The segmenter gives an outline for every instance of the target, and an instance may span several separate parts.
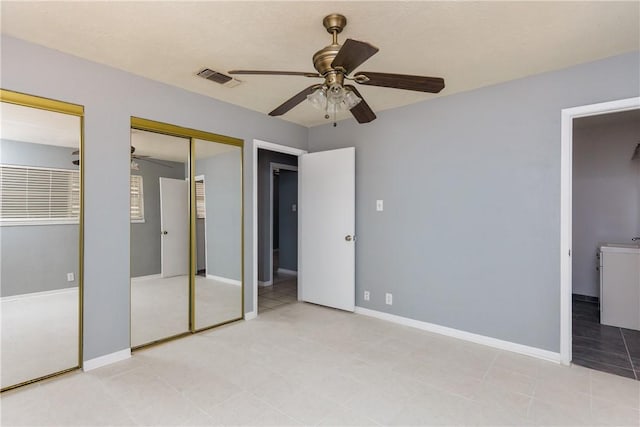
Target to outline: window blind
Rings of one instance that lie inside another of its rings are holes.
[[[130,175],[130,215],[131,221],[144,221],[144,208],[143,185],[143,180],[142,176],[138,175]]]
[[[79,217],[80,205],[80,192],[79,171],[70,170],[4,165],[0,165],[0,221],[31,221],[44,220],[77,221]]]
[[[196,217],[199,219],[203,219],[206,217],[205,196],[205,189],[203,181],[195,181],[196,199]]]

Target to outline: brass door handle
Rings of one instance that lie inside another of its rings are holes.
[[[354,236],[350,235],[346,235],[345,238],[346,241],[355,241],[356,239],[355,234]]]
[[[163,235],[167,235],[168,233],[168,231],[164,230],[166,231],[162,231],[161,234]]]

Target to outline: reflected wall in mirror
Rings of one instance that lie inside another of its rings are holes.
[[[136,129],[131,129],[131,136],[131,312],[131,346],[135,347],[189,332],[189,180],[189,139]]]
[[[4,102],[12,93],[3,91],[0,114],[0,236],[1,364],[0,384],[3,389],[77,367],[79,363],[80,282],[81,196],[80,162],[82,107],[72,105],[73,115]],[[29,96],[34,105],[47,105],[57,102]]]
[[[242,318],[242,147],[203,140],[195,139],[195,170],[196,220],[195,235],[196,257],[195,298],[195,329],[200,329]]]

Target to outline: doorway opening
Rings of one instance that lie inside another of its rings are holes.
[[[637,273],[631,272],[631,282],[636,281],[635,296],[623,298],[634,301],[631,309],[636,311],[636,325],[622,325],[609,321],[605,311],[611,312],[611,288],[607,286],[603,272],[612,273],[612,267],[601,267],[610,249],[616,252],[634,251],[638,254],[629,254],[631,268],[640,268],[640,248],[632,239],[640,233],[640,159],[634,159],[635,146],[640,143],[640,128],[637,124],[640,113],[640,97],[562,110],[561,269],[561,357],[564,364],[572,363],[607,372],[637,379],[640,375],[640,367],[633,364],[640,361],[640,330],[640,291],[637,286]]]
[[[269,310],[297,301],[298,291],[298,261],[297,257],[298,237],[297,201],[298,197],[298,157],[293,155],[258,149],[258,214],[260,218],[258,229],[258,244],[260,248],[258,258],[258,278],[260,286],[258,292],[258,313],[263,313]]]
[[[289,155],[296,158],[296,163],[288,166],[297,166],[297,157],[308,152],[304,150],[254,139],[252,152],[253,158],[253,233],[253,274],[251,298],[252,300],[251,311],[245,314],[245,319],[255,318],[258,313],[258,305],[259,293],[267,292],[266,287],[273,286],[273,276],[265,274],[265,270],[273,271],[273,244],[268,236],[260,238],[260,230],[266,230],[268,235],[272,229],[269,211],[273,210],[273,204],[269,202],[272,197],[268,188],[273,176],[269,162],[267,168],[262,168],[262,184],[266,183],[267,190],[259,192],[259,152],[275,155]],[[296,274],[296,285],[295,296],[291,289],[285,290],[298,301],[302,286]]]

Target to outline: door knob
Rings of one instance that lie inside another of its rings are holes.
[[[353,241],[351,240],[355,241],[355,236],[347,235],[345,237],[346,242],[347,241]]]
[[[162,235],[166,235],[169,233],[166,231],[167,230],[161,232]]]

